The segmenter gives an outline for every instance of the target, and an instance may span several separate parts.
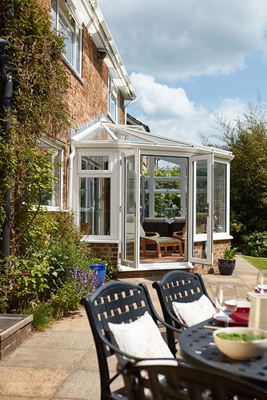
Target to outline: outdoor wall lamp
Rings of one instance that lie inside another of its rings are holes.
[[[107,53],[108,52],[104,49],[97,49],[97,58],[100,59],[104,59],[106,57]]]

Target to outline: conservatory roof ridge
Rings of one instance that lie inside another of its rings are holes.
[[[218,155],[225,156],[232,158],[233,156],[231,152],[218,148],[202,145],[192,143],[169,137],[151,133],[149,132],[143,131],[136,127],[119,124],[115,124],[107,120],[101,120],[87,127],[72,137],[72,140],[77,143],[79,142],[88,143],[105,143],[122,145],[124,144],[156,146],[177,147],[190,150],[199,150],[206,153],[217,153]]]
[[[145,140],[146,141],[151,142],[157,144],[159,144],[160,139],[166,141],[170,144],[177,144],[182,145],[186,147],[190,147],[191,148],[196,146],[192,143],[188,142],[184,142],[168,136],[159,135],[154,133],[149,132],[138,129],[135,126],[131,125],[118,124],[114,124],[108,121],[103,121],[103,124],[110,127],[112,129],[116,129],[124,133],[128,133],[129,135],[133,135],[137,137],[139,137]],[[157,140],[155,142],[155,139],[159,139]]]
[[[170,144],[174,144],[185,147],[192,148],[201,149],[206,151],[210,153],[217,152],[225,155],[232,156],[232,152],[222,149],[211,146],[204,145],[198,144],[183,140],[177,139],[167,136],[160,135],[145,131],[138,130],[134,126],[121,124],[115,124],[108,121],[102,121],[103,124],[125,132],[128,131],[129,135],[134,135],[140,137],[149,142],[156,143],[151,138],[157,138],[166,141]]]

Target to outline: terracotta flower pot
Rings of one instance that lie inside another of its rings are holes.
[[[232,275],[235,267],[235,260],[219,259],[218,258],[218,263],[219,271],[221,275]]]

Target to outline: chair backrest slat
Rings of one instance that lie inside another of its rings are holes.
[[[249,400],[266,400],[267,396],[267,389],[256,385],[252,382],[245,381],[235,377],[224,374],[218,371],[196,368],[177,362],[177,365],[162,363],[158,359],[158,364],[153,360],[150,364],[147,362],[143,365],[139,363],[135,365],[130,362],[119,365],[119,369],[122,373],[127,391],[128,400],[224,400],[228,399]]]

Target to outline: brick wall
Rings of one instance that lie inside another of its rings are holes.
[[[80,78],[62,56],[62,61],[65,66],[69,83],[69,87],[66,99],[69,108],[71,119],[71,128],[75,128],[89,121],[94,119],[101,114],[107,116],[108,112],[108,68],[105,61],[97,58],[97,49],[85,26],[82,27],[82,73]],[[65,144],[64,159],[64,192],[63,196],[64,208],[67,208],[68,188],[68,164],[70,149],[68,144],[69,136],[69,130],[61,133],[58,138]],[[124,99],[120,92],[118,93],[119,115],[119,123],[124,123]],[[50,12],[51,0],[39,0]]]
[[[213,244],[213,263],[212,267],[211,266],[202,264],[194,264],[195,269],[195,272],[198,272],[202,274],[207,274],[205,273],[211,272],[211,268],[214,268],[213,269],[214,272],[218,272],[218,258],[222,258],[225,248],[231,245],[231,241],[229,240],[222,240],[218,241],[214,241]],[[197,242],[199,243],[195,243],[195,255],[200,257],[202,254],[203,247],[203,242]]]
[[[116,243],[90,243],[88,246],[96,255],[102,258],[109,260],[116,268],[118,264],[118,244]]]
[[[97,49],[86,28],[84,26],[82,35],[83,41],[82,66],[82,73],[81,80],[72,70],[66,61],[65,63],[68,74],[69,83],[70,87],[68,92],[67,101],[71,115],[72,123],[72,127],[77,127],[83,123],[98,116],[100,114],[108,115],[108,68],[105,61],[97,58]],[[124,123],[124,100],[121,94],[119,92],[119,123]]]
[[[108,107],[108,68],[105,61],[97,58],[97,49],[85,26],[82,27],[82,71],[81,78],[74,72],[67,62],[62,57],[67,73],[70,87],[66,99],[71,115],[71,124],[73,128],[77,127],[83,123],[98,116],[100,114],[107,115]],[[119,92],[119,123],[124,123],[124,101],[123,96]],[[50,0],[39,0],[50,10]],[[66,140],[64,133],[61,139]]]

